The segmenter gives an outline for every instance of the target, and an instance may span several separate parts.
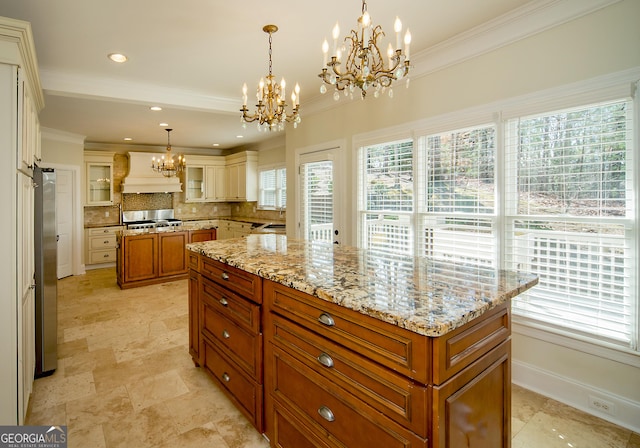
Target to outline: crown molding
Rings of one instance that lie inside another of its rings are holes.
[[[9,45],[13,44],[17,46],[18,54],[15,60],[6,59],[2,58],[2,62],[18,65],[23,69],[24,75],[31,88],[31,95],[37,109],[39,112],[44,106],[44,97],[41,86],[41,83],[38,71],[38,65],[31,25],[29,22],[5,17],[0,17],[0,42]]]
[[[86,136],[78,134],[62,131],[55,129],[51,128],[41,127],[41,135],[42,139],[44,139],[56,141],[83,145],[85,140]]]
[[[237,113],[238,109],[238,103],[237,98],[230,98],[216,97],[193,91],[143,83],[65,73],[42,69],[41,72],[44,89],[47,94],[66,97],[87,98],[111,101],[115,98],[121,101],[139,104],[167,105],[192,110]]]

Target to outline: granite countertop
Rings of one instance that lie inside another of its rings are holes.
[[[130,236],[153,233],[163,233],[182,232],[198,230],[204,230],[208,229],[217,228],[217,225],[213,224],[197,223],[192,224],[184,223],[182,225],[176,226],[169,226],[153,228],[133,229],[123,229],[117,232],[120,236]]]
[[[378,319],[426,336],[441,336],[479,316],[498,305],[507,301],[537,284],[538,278],[531,274],[423,258],[383,254],[347,246],[324,242],[289,239],[284,235],[253,235],[243,238],[187,244],[187,249],[213,259]]]

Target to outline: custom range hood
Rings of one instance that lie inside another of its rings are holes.
[[[160,155],[157,153],[131,152],[127,154],[129,161],[129,170],[127,175],[122,182],[122,193],[161,193],[182,192],[182,186],[179,177],[166,177],[152,170],[151,166],[152,158]]]

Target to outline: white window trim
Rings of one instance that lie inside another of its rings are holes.
[[[259,165],[257,170],[258,182],[258,198],[262,197],[260,195],[261,188],[260,183],[260,175],[262,171],[266,171],[284,169],[286,170],[286,163],[276,163],[272,164]],[[259,199],[258,199],[258,203],[256,206],[256,210],[267,210],[271,211],[276,210],[286,210],[286,203],[281,207],[277,207],[263,206],[259,204]]]
[[[417,136],[478,125],[492,121],[496,126],[496,138],[499,142],[497,146],[496,161],[498,168],[496,175],[497,190],[498,229],[497,254],[500,266],[504,265],[504,199],[504,123],[510,118],[629,97],[634,98],[634,146],[633,161],[634,167],[633,204],[640,204],[640,93],[640,66],[586,80],[455,112],[354,136],[352,142],[354,166],[359,167],[357,161],[362,147],[401,139],[411,135],[414,140],[414,151],[417,151]],[[635,284],[636,302],[636,342],[639,347],[634,350],[595,339],[583,338],[570,332],[556,329],[539,322],[532,322],[514,315],[514,332],[603,358],[640,367],[640,285]],[[635,253],[634,279],[640,279],[640,252]],[[359,202],[359,189],[354,188],[354,204]],[[635,214],[636,223],[640,223],[640,207],[636,207]],[[636,227],[635,241],[640,241],[640,236]],[[360,243],[360,234],[353,240]],[[359,182],[361,177],[359,172],[355,182]]]

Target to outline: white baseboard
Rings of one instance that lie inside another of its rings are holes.
[[[527,363],[512,360],[512,383],[558,401],[587,413],[636,432],[640,434],[640,403],[632,401],[627,399],[573,380],[539,368]],[[597,410],[590,406],[591,396],[611,403],[612,413]]]

